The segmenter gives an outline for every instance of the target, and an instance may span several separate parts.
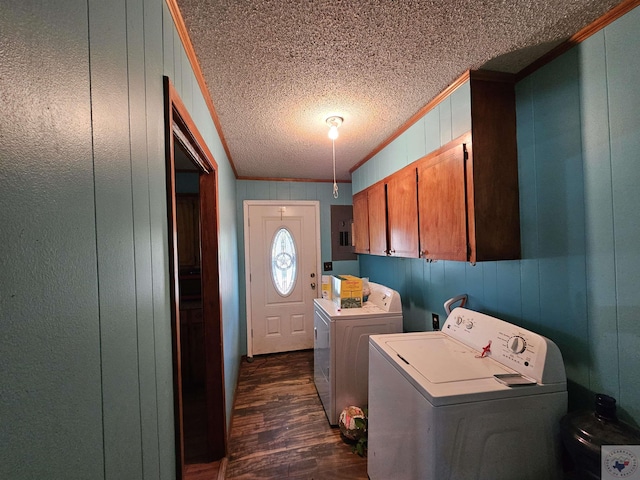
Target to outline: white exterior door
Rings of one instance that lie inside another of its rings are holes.
[[[319,202],[244,201],[245,268],[247,300],[247,342],[248,356],[313,348],[313,301],[321,290],[321,279],[318,275],[320,259]]]

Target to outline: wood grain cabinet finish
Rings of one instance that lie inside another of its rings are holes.
[[[520,231],[514,82],[510,75],[491,75],[485,72],[470,72],[472,130],[418,161],[418,193],[420,233],[420,253],[423,258],[434,260],[459,260],[471,262],[520,259]]]
[[[355,252],[362,254],[387,255],[388,251],[387,224],[387,210],[386,187],[383,181],[353,195],[354,236]]]
[[[468,219],[470,251],[468,260],[472,262],[519,259],[521,254],[520,245],[520,232],[518,166],[516,134],[515,84],[513,76],[496,74],[492,75],[477,71],[470,74],[471,90],[472,138],[468,145],[467,176]]]
[[[356,253],[363,254],[370,254],[369,239],[369,228],[368,223],[369,219],[368,208],[368,192],[365,190],[353,195],[353,222],[354,220],[353,231],[354,249]]]
[[[467,207],[465,179],[465,144],[459,142],[449,148],[421,161],[418,166],[418,186],[420,257],[432,260],[440,259],[466,261],[468,256]]]
[[[386,183],[387,195],[387,224],[389,239],[388,255],[412,258],[417,258],[419,253],[418,228],[417,175],[415,166],[410,166],[400,171],[388,178]]]
[[[428,260],[487,261],[520,259],[520,233],[514,75],[481,71],[471,71],[469,75],[470,88],[471,130],[463,135],[354,196],[354,218],[356,233],[356,252],[405,257],[420,257]]]
[[[369,188],[354,195],[353,201],[355,252],[360,253],[389,256],[411,257],[418,258],[418,219],[417,196],[417,181],[416,166],[406,168]]]
[[[387,255],[388,246],[387,239],[387,215],[386,188],[385,183],[380,182],[367,189],[369,240],[370,253],[376,255]]]

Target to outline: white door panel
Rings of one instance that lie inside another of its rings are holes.
[[[262,354],[313,348],[313,299],[317,297],[321,287],[318,277],[320,259],[319,202],[278,202],[244,201],[245,223],[245,258],[247,286],[247,337],[248,356]],[[288,241],[278,242],[273,250],[275,236],[283,228],[293,239],[293,249]],[[279,289],[274,278],[283,279]],[[290,277],[293,267],[296,275]]]

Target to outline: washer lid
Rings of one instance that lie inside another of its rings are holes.
[[[496,374],[514,373],[490,358],[477,358],[478,352],[463,344],[451,339],[447,335],[438,334],[419,338],[411,338],[388,341],[386,345],[397,353],[404,361],[409,363],[416,371],[432,383],[438,383],[455,382],[491,378]]]
[[[493,375],[517,373],[512,369],[489,357],[479,358],[480,352],[440,332],[418,332],[414,333],[371,335],[369,339],[370,347],[377,350],[434,406],[450,405],[559,392],[566,392],[566,383],[546,384],[532,384],[513,386],[508,386],[496,379]]]

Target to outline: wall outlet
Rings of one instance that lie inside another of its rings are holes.
[[[439,320],[439,315],[435,313],[432,313],[432,326],[434,331],[436,331],[440,329]]]
[[[332,271],[332,262],[324,262],[323,270],[326,272],[331,271]]]

